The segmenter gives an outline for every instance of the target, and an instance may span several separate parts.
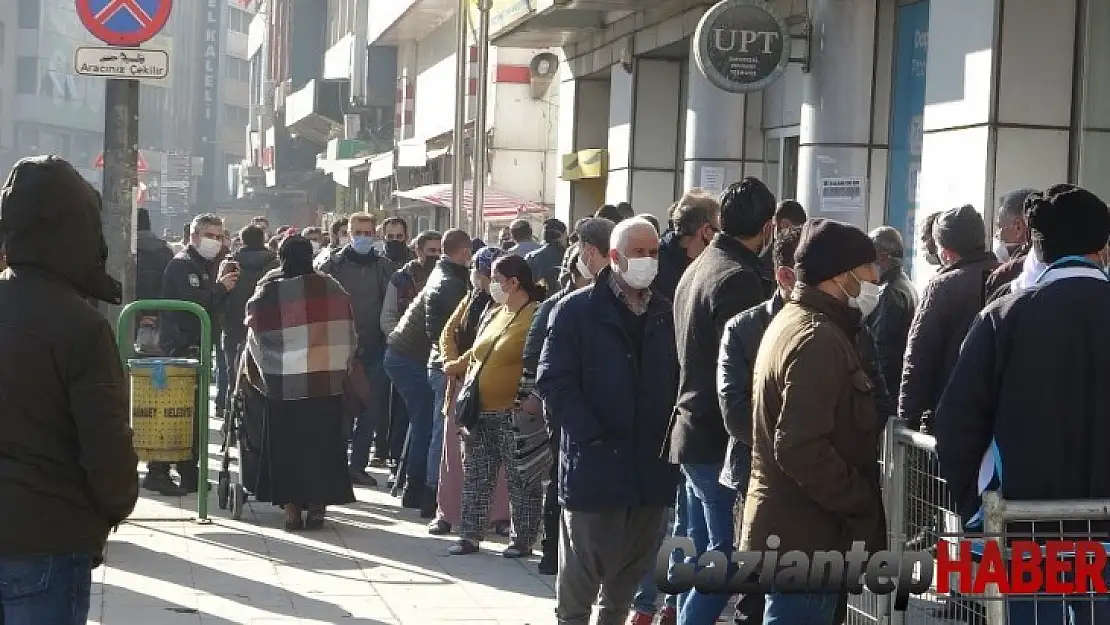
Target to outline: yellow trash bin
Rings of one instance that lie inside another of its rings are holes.
[[[191,460],[195,432],[196,396],[199,361],[195,359],[173,358],[140,358],[129,360],[131,409],[134,446],[139,459],[143,461],[175,462]]]

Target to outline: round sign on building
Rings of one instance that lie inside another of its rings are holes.
[[[747,93],[762,90],[780,78],[790,61],[791,37],[785,23],[761,0],[723,0],[709,9],[700,20],[693,38],[693,55],[697,67],[710,82],[722,90],[734,93]]]

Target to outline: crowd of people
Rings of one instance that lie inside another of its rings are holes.
[[[1110,498],[1110,469],[1098,448],[1107,436],[1110,387],[1099,383],[1107,366],[1099,348],[1110,309],[1110,210],[1097,196],[1070,184],[1011,192],[999,202],[993,245],[980,211],[967,205],[930,215],[920,241],[936,272],[919,295],[905,271],[907,249],[898,230],[881,226],[869,234],[841,221],[810,217],[797,201],[779,201],[761,180],[745,177],[717,197],[692,189],[670,207],[666,225],[625,205],[607,205],[572,226],[549,218],[537,242],[528,221],[513,222],[490,247],[463,230],[410,232],[405,220],[357,213],[321,229],[272,228],[264,216],[234,234],[213,214],[195,216],[177,244],[155,237],[145,211],[138,211],[136,296],[194,301],[209,313],[217,340],[217,414],[258,453],[244,470],[244,485],[255,499],[283,507],[288,532],[323,527],[329,506],[354,502],[356,489],[379,486],[369,468],[389,468],[388,489],[428,522],[429,535],[455,534],[450,556],[476,555],[489,534],[506,534],[505,558],[528,558],[539,545],[539,573],[556,576],[556,622],[565,624],[601,623],[710,625],[721,617],[730,597],[698,590],[662,597],[652,570],[665,535],[689,536],[700,551],[762,550],[845,551],[858,540],[874,552],[889,541],[879,466],[880,436],[892,416],[935,436],[939,468],[969,527],[977,527],[981,494],[987,487],[1021,499]],[[125,378],[110,325],[87,301],[120,302],[120,284],[106,274],[99,196],[65,160],[42,157],[19,162],[0,194],[0,238],[8,267],[0,276],[0,347],[19,356],[0,368],[0,497],[10,506],[0,518],[0,607],[17,622],[61,622],[50,615],[88,611],[89,572],[101,562],[107,533],[129,516],[139,492]],[[837,588],[805,595],[771,590],[737,599],[736,623],[834,625],[845,621],[848,597]],[[199,321],[186,313],[145,314],[136,350],[194,359],[202,350]],[[170,497],[198,491],[197,446],[190,462],[148,464],[141,488]],[[1011,623],[1060,623],[1071,604],[1013,600]],[[21,594],[7,591],[37,576],[51,581]],[[1108,606],[1098,605],[1085,622],[1109,622]]]

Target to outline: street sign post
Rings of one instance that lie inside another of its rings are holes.
[[[75,52],[74,68],[77,74],[122,79],[162,79],[168,77],[170,65],[168,53],[161,50],[121,47],[78,47]]]
[[[107,270],[122,282],[124,303],[134,300],[135,274],[135,256],[132,252],[133,238],[133,212],[139,187],[139,79],[162,78],[170,71],[166,52],[140,50],[136,47],[151,39],[164,28],[172,12],[172,0],[75,0],[75,9],[83,25],[94,36],[115,49],[82,48],[74,55],[77,73],[109,77],[105,95],[105,112],[102,195],[105,212],[104,235],[109,247]],[[110,306],[105,313],[114,316],[119,312]],[[90,61],[82,71],[82,61]]]

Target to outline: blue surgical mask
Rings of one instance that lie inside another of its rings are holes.
[[[368,236],[354,236],[351,240],[351,247],[356,253],[363,254],[368,254],[373,248],[374,241],[372,237]]]

